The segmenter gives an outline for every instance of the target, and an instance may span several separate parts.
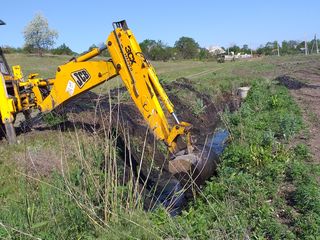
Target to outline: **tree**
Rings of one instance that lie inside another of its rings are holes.
[[[282,40],[281,46],[281,50],[282,54],[289,54],[289,47],[288,42],[284,40],[283,42]]]
[[[99,47],[95,44],[93,44],[87,49],[89,50],[85,52],[89,52],[96,48],[97,48]]]
[[[256,54],[272,55],[276,55],[277,53],[278,42],[276,41],[272,41],[274,42],[267,42],[264,47],[262,44],[256,51],[258,53]]]
[[[156,42],[155,40],[145,39],[144,41],[140,43],[140,46],[142,51],[146,56],[147,57],[152,60],[150,54],[151,49],[155,47],[157,43]]]
[[[54,49],[51,50],[52,54],[61,55],[72,55],[75,53],[64,43],[58,47]]]
[[[100,47],[95,44],[93,44],[88,48],[89,49],[81,54],[83,54],[87,53],[91,51],[96,48],[98,48]],[[100,56],[103,57],[110,57],[110,54],[108,50],[106,48],[101,54],[100,52]]]
[[[46,18],[40,14],[37,14],[34,18],[25,28],[23,33],[24,35],[25,42],[25,46],[27,46],[32,49],[34,49],[38,52],[39,56],[42,56],[44,51],[49,49],[50,48],[55,44],[55,40],[58,36],[58,35],[57,31],[50,29],[49,26],[48,22]]]
[[[229,51],[230,53],[233,52],[235,54],[237,54],[241,52],[241,48],[235,44],[233,44],[233,45],[229,47]]]
[[[197,57],[197,56],[199,52],[199,44],[193,39],[189,37],[182,37],[177,41],[176,41],[174,46],[177,50],[180,56],[184,59],[191,59]]]
[[[173,52],[171,47],[169,47],[160,40],[157,41],[153,40],[147,39],[140,43],[140,46],[142,51],[148,59],[153,60],[159,60],[166,61],[173,57]]]
[[[199,59],[202,60],[208,59],[212,57],[212,56],[209,51],[209,50],[205,48],[201,48],[199,54]]]
[[[242,48],[241,47],[241,52],[245,54],[250,54],[251,53],[251,49],[249,48],[248,44],[244,44]]]
[[[261,45],[256,49],[256,53],[259,55],[265,54],[264,53],[264,47],[265,46]]]

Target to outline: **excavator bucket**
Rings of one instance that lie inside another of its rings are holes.
[[[172,174],[181,176],[181,174],[186,176],[186,180],[187,179],[191,180],[198,185],[202,185],[208,179],[213,176],[220,158],[220,156],[226,146],[229,139],[229,135],[228,131],[224,130],[220,130],[213,134],[213,135],[205,145],[195,147],[192,153],[181,152],[177,154],[175,158],[169,161],[169,170]]]

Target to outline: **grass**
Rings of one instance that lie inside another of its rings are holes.
[[[301,144],[291,149],[286,147],[286,143],[303,127],[300,113],[296,105],[289,96],[286,89],[259,80],[255,83],[246,101],[237,113],[225,113],[224,117],[231,131],[233,140],[223,154],[223,160],[219,166],[218,175],[210,181],[200,195],[181,216],[173,221],[165,215],[156,218],[168,235],[179,239],[183,238],[198,239],[242,239],[246,238],[261,239],[313,239],[320,235],[319,226],[319,190],[317,178],[319,174],[319,166],[312,166],[305,161],[310,155],[306,146]],[[271,104],[274,96],[278,96],[278,104]],[[175,230],[168,226],[176,225]],[[288,128],[280,126],[291,126]]]
[[[35,55],[15,54],[8,54],[7,56],[6,54],[7,60],[11,66],[14,65],[21,65],[23,73],[24,73],[25,77],[32,73],[39,73],[43,78],[47,78],[54,77],[58,66],[68,61],[71,57],[69,56],[54,56],[40,57]]]
[[[253,86],[248,97],[237,113],[225,112],[221,117],[230,131],[232,140],[222,157],[223,161],[219,166],[217,176],[213,177],[180,217],[171,218],[166,209],[160,208],[152,212],[143,212],[140,200],[142,196],[133,177],[125,184],[116,180],[124,176],[125,167],[119,164],[118,151],[109,135],[102,136],[91,135],[80,130],[41,132],[29,135],[27,139],[22,135],[18,137],[21,144],[10,146],[2,142],[0,146],[0,238],[27,239],[180,239],[315,239],[319,236],[320,214],[319,166],[311,163],[309,150],[307,146],[299,144],[290,148],[288,144],[295,135],[304,128],[299,110],[285,88],[274,85],[271,80],[279,74],[278,64],[295,61],[310,61],[306,56],[297,57],[265,58],[256,60],[221,64],[213,62],[202,62],[186,61],[178,62],[154,62],[160,79],[164,82],[170,82],[179,77],[189,77],[196,89],[214,97],[248,84]],[[22,55],[8,55],[9,64],[21,64],[25,74],[38,71],[46,77],[53,76],[57,65],[67,61],[69,57],[47,57],[41,58]],[[199,114],[206,110],[202,101],[195,99],[190,105],[190,111]],[[97,92],[103,92],[122,84],[118,78],[93,90]],[[41,156],[53,164],[48,172],[35,171],[41,162]],[[47,120],[49,125],[59,120],[49,116]]]

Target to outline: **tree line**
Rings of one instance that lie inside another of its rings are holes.
[[[289,55],[294,54],[305,53],[305,46],[306,44],[308,54],[309,53],[316,53],[316,45],[320,46],[320,40],[312,39],[314,40],[308,41],[303,41],[291,40],[287,41],[285,40],[280,43],[277,42],[279,41],[267,42],[264,46],[262,45],[255,51],[257,54],[264,55],[276,55],[279,48],[279,53],[282,55]]]
[[[78,55],[71,48],[64,43],[54,49],[55,41],[58,37],[58,32],[49,28],[48,20],[40,14],[37,14],[34,18],[25,28],[23,33],[24,35],[25,43],[22,48],[16,48],[8,46],[2,46],[4,53],[38,53],[41,57],[43,53],[49,53],[57,55]],[[141,49],[148,59],[153,60],[164,61],[182,59],[197,59],[201,60],[208,59],[213,59],[214,57],[209,51],[208,49],[201,47],[193,38],[184,36],[176,41],[173,47],[166,44],[160,40],[156,41],[156,40],[147,39],[140,43]],[[269,42],[254,49],[249,48],[248,44],[244,44],[242,47],[235,45],[233,45],[228,48],[222,47],[228,54],[246,54],[269,55],[277,55],[279,50],[280,55],[298,54],[304,52],[305,46],[305,41],[288,40],[290,41],[283,41],[279,44],[277,41]],[[315,40],[307,41],[307,46],[309,50],[315,52],[315,48],[316,44]],[[89,47],[88,51],[97,46],[93,45]],[[103,55],[105,56],[109,56],[107,50]],[[319,47],[320,45],[320,41],[316,40]]]

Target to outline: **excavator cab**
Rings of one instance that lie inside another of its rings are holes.
[[[3,54],[2,48],[0,46],[0,71],[4,76],[8,76],[12,73],[10,73],[10,68],[9,68],[6,60]]]
[[[3,51],[0,46],[0,136],[5,135],[10,142],[16,142],[16,135],[15,130],[13,125],[15,113],[16,111],[14,97],[13,98],[14,92],[14,86],[18,86],[14,84],[14,77],[11,72],[9,66],[3,53]],[[0,25],[5,25],[5,21],[0,20]]]

